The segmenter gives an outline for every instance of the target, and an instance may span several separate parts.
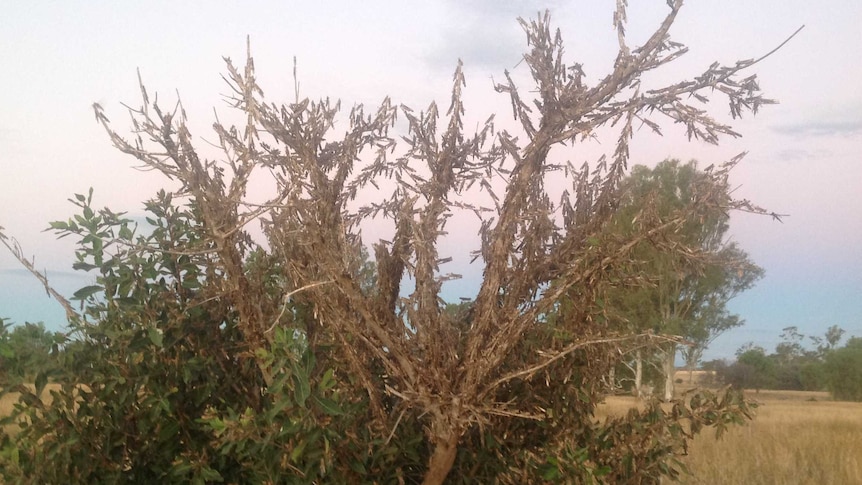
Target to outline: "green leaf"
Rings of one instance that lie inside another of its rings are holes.
[[[595,477],[602,477],[607,475],[611,473],[613,469],[609,466],[605,465],[606,466],[601,466],[596,468],[593,473]]]
[[[182,287],[188,289],[196,289],[201,287],[200,283],[197,279],[193,278],[185,278],[182,283]]]
[[[4,457],[6,460],[11,461],[14,465],[18,465],[20,460],[19,451],[18,447],[13,444],[9,444],[0,451],[0,456]]]
[[[363,463],[355,460],[352,460],[349,465],[352,470],[360,474],[366,474],[367,472],[366,468]]]
[[[311,350],[306,350],[303,355],[303,368],[306,373],[310,373],[314,367],[316,361],[314,352],[310,351]]]
[[[163,347],[163,335],[159,328],[151,327],[148,330],[148,335],[151,342],[158,347],[161,348]]]
[[[9,358],[15,357],[14,356],[14,351],[12,347],[8,345],[4,344],[0,345],[0,357]]]
[[[221,476],[219,472],[209,467],[205,467],[200,470],[200,478],[206,482],[223,482],[224,480],[222,476]]]
[[[305,406],[305,403],[308,398],[310,394],[310,385],[307,376],[294,374],[293,376],[294,384],[294,393],[297,403],[301,406]]]
[[[119,236],[121,239],[128,240],[132,240],[133,238],[133,231],[125,224],[123,224],[120,229],[119,232]]]
[[[290,458],[292,462],[297,463],[299,459],[302,455],[307,444],[306,440],[301,440],[294,448],[291,452]]]
[[[266,416],[267,420],[272,420],[276,418],[287,406],[291,404],[291,401],[284,396],[286,395],[280,395],[280,397],[276,400],[271,408],[267,411]]]
[[[548,481],[552,481],[561,478],[559,470],[556,466],[550,465],[545,465],[545,470],[542,475],[544,480]]]
[[[179,477],[187,475],[191,471],[192,467],[188,462],[175,463],[171,470],[171,475]]]
[[[323,375],[318,385],[318,389],[321,391],[325,391],[330,389],[337,383],[334,377],[334,373],[333,369],[328,369]]]
[[[69,226],[67,222],[61,221],[54,221],[49,223],[50,225],[49,229],[56,230],[68,230]]]
[[[82,288],[75,292],[72,299],[79,300],[83,300],[104,289],[99,285],[91,285]]]
[[[83,262],[77,262],[72,265],[74,270],[79,270],[88,271],[99,268],[99,266]]]
[[[41,396],[42,392],[47,384],[47,376],[46,372],[42,371],[37,374],[35,381],[35,394]]]
[[[213,418],[208,421],[209,426],[218,434],[226,429],[225,422],[218,418]]]
[[[314,396],[314,399],[316,402],[325,413],[331,416],[336,416],[343,415],[344,413],[343,409],[333,400],[324,397]]]

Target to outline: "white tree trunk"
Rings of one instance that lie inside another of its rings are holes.
[[[666,402],[672,400],[674,396],[675,361],[676,347],[676,343],[670,343],[667,351],[665,355],[665,367],[664,371],[666,380],[665,385],[664,399]]]
[[[643,364],[641,352],[639,349],[636,353],[635,382],[634,386],[636,396],[640,397],[641,390],[642,386]]]

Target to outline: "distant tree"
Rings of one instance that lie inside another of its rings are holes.
[[[849,339],[845,346],[829,351],[825,358],[825,370],[828,388],[836,400],[862,401],[862,338],[854,337]]]
[[[822,359],[830,351],[836,348],[838,344],[842,339],[846,331],[838,326],[834,325],[829,327],[823,337],[815,336],[809,337],[816,347],[816,353],[818,357]]]
[[[732,163],[712,171],[690,190],[693,204],[663,213],[641,210],[635,230],[622,236],[605,230],[620,206],[620,184],[629,161],[628,141],[639,124],[659,130],[653,116],[667,117],[685,127],[688,136],[715,143],[721,135],[738,135],[701,110],[712,92],[727,97],[733,117],[766,104],[754,77],[737,76],[755,60],[711,66],[694,79],[652,89],[640,83],[643,75],[676,59],[686,50],[667,36],[683,1],[674,0],[665,19],[641,47],[626,45],[626,2],[618,2],[615,17],[620,47],[612,72],[590,87],[579,63],[565,62],[562,40],[545,15],[523,24],[530,51],[523,57],[536,87],[521,91],[507,72],[496,90],[507,94],[520,131],[496,130],[491,119],[474,134],[464,133],[463,73],[459,64],[445,121],[434,104],[420,112],[385,101],[370,115],[359,105],[340,120],[338,103],[297,98],[282,106],[264,102],[250,55],[243,70],[228,62],[229,102],[241,111],[244,127],[214,125],[222,159],[204,159],[195,148],[182,105],[166,110],[141,87],[142,107],[130,110],[134,135],[128,140],[115,131],[97,104],[95,113],[117,148],[183,185],[177,195],[163,192],[145,205],[152,231],[141,235],[123,214],[92,207],[92,193],[74,197],[80,213],[51,227],[77,240],[75,269],[94,272],[95,283],[75,293],[85,309],[69,323],[81,345],[68,354],[62,390],[46,405],[22,388],[24,430],[14,440],[4,435],[0,469],[7,480],[43,483],[370,483],[543,483],[548,481],[653,483],[681,472],[673,458],[703,426],[725,427],[749,416],[747,404],[735,393],[722,398],[705,392],[666,411],[656,404],[598,424],[594,418],[609,370],[630,349],[680,340],[664,332],[621,332],[603,298],[616,286],[630,281],[637,248],[647,241],[670,261],[699,249],[665,236],[684,230],[692,215],[737,209],[764,212],[745,201],[731,201],[723,189]],[[441,272],[440,242],[450,215],[464,209],[477,213],[483,280],[468,313],[447,311],[440,297],[443,280],[454,276]],[[610,129],[617,129],[613,158],[579,170],[552,163],[552,151]],[[371,289],[361,263],[361,224],[375,217],[389,220],[393,231],[373,246],[377,274]],[[559,203],[552,202],[544,181],[565,176],[572,186]],[[269,176],[275,191],[268,201],[250,191],[250,179]],[[494,207],[475,207],[470,196],[486,190]],[[260,220],[265,241],[256,242],[245,227]],[[409,128],[402,137],[389,134],[398,115]],[[388,197],[373,189],[395,187]]]
[[[736,365],[731,367],[730,373],[727,378],[728,383],[740,389],[745,388],[759,390],[765,388],[772,388],[775,380],[775,362],[767,356],[765,349],[756,346],[745,349],[741,349],[737,356]]]
[[[632,266],[643,283],[634,288],[621,286],[612,301],[620,309],[633,331],[649,330],[659,333],[679,335],[686,339],[683,354],[691,371],[695,368],[705,348],[718,336],[729,329],[742,325],[743,321],[726,310],[727,303],[738,294],[753,286],[763,273],[736,244],[725,240],[730,218],[724,207],[731,203],[731,189],[725,178],[717,180],[707,171],[698,170],[696,162],[683,164],[675,160],[666,160],[652,169],[637,165],[622,183],[623,194],[620,207],[613,220],[613,230],[626,234],[637,233],[639,224],[649,224],[648,218],[662,219],[672,213],[698,207],[700,194],[706,191],[716,194],[723,202],[703,210],[689,210],[685,221],[678,227],[655,235],[635,246]],[[677,344],[669,341],[661,352],[665,382],[665,400],[672,399]],[[665,244],[677,244],[689,248],[689,252],[667,252],[655,243],[659,238]]]
[[[789,390],[816,391],[828,390],[836,373],[827,364],[828,357],[832,355],[845,332],[839,326],[831,326],[823,336],[806,336],[800,333],[797,327],[788,327],[782,330],[781,340],[772,354],[767,354],[763,348],[751,343],[745,345],[737,351],[737,360],[731,364],[717,367],[719,380],[741,387]],[[805,346],[805,340],[810,340],[816,347],[812,349]]]
[[[57,359],[58,345],[65,341],[65,336],[58,332],[57,333],[46,330],[43,323],[31,323],[27,322],[21,325],[9,326],[4,319],[0,319],[0,373],[0,384],[13,382],[32,381],[40,373],[46,373],[57,368]]]
[[[781,342],[776,346],[775,355],[781,364],[787,365],[804,357],[806,353],[803,343],[805,336],[801,334],[796,326],[791,326],[783,329],[780,336]]]
[[[10,325],[7,319],[0,317],[0,385],[6,385],[10,377],[9,372],[10,366],[8,362],[10,359],[14,358],[14,352],[12,347],[9,342],[9,329]]]

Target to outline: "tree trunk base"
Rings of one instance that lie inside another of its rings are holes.
[[[423,481],[423,485],[439,485],[443,484],[454,463],[457,453],[457,447],[459,439],[457,433],[452,436],[435,444],[434,450],[429,460],[428,468]]]

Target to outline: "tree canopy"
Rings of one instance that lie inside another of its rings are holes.
[[[728,240],[729,214],[724,208],[731,202],[731,189],[726,179],[716,179],[710,176],[709,170],[699,170],[695,161],[683,164],[676,160],[665,160],[652,169],[638,164],[622,182],[621,204],[608,228],[629,237],[636,233],[640,224],[651,224],[650,219],[663,220],[671,214],[687,211],[687,219],[671,230],[659,233],[633,247],[630,278],[634,281],[611,292],[610,300],[619,312],[629,329],[682,336],[687,341],[682,350],[690,366],[694,367],[708,344],[724,331],[743,324],[741,319],[727,310],[727,303],[739,293],[751,287],[764,273],[734,242]],[[670,341],[663,352],[666,399],[671,399],[675,366],[676,344]],[[702,207],[696,199],[707,190],[725,199],[724,203]],[[666,245],[678,244],[688,251],[665,251],[656,241]]]
[[[494,88],[509,98],[519,130],[496,129],[493,116],[474,133],[464,131],[463,71],[455,68],[451,100],[444,116],[434,102],[420,112],[385,99],[374,111],[355,105],[344,120],[339,102],[299,98],[282,105],[265,102],[250,53],[243,68],[227,60],[228,101],[242,115],[243,126],[214,125],[220,156],[207,159],[195,146],[181,102],[167,109],[141,85],[141,105],[131,109],[132,137],[119,133],[97,104],[95,114],[118,149],[183,186],[175,193],[163,191],[145,204],[151,228],[139,228],[122,213],[93,207],[92,193],[75,195],[78,215],[51,224],[57,234],[77,239],[75,269],[93,272],[96,283],[75,293],[84,310],[70,319],[79,347],[67,354],[61,390],[48,405],[22,387],[26,419],[16,442],[4,436],[2,466],[5,475],[44,482],[133,482],[358,483],[373,479],[382,483],[533,483],[545,481],[657,483],[661,476],[681,473],[673,458],[703,426],[724,427],[749,415],[747,403],[733,393],[721,397],[705,392],[664,409],[657,405],[597,424],[593,414],[606,389],[604,379],[623,349],[681,340],[671,333],[620,331],[603,302],[608,292],[629,276],[641,243],[648,241],[668,259],[695,252],[690,243],[659,237],[684,227],[693,214],[735,210],[766,212],[721,190],[736,159],[705,174],[714,183],[693,185],[690,205],[662,213],[639,210],[639,223],[624,235],[606,230],[621,206],[621,186],[629,161],[628,141],[639,124],[658,132],[661,118],[681,124],[690,138],[712,143],[738,133],[703,110],[708,96],[724,96],[734,118],[767,104],[754,76],[740,77],[756,60],[709,66],[696,78],[653,88],[641,83],[644,73],[666,66],[686,51],[668,35],[683,1],[675,0],[663,21],[641,47],[627,45],[625,2],[618,2],[614,18],[620,47],[611,73],[590,85],[579,64],[566,58],[561,33],[551,29],[549,15],[521,21],[529,46],[523,60],[536,85],[522,90],[508,73]],[[447,256],[439,251],[449,220],[460,210],[474,213],[481,243],[475,255],[484,269],[479,293],[466,311],[446,310],[440,294]],[[604,128],[615,134],[614,153],[582,168],[550,162],[551,151],[562,153]],[[362,258],[363,224],[372,219],[389,221],[392,232],[372,242],[376,277],[370,278]],[[563,177],[570,186],[560,201],[552,201],[545,183],[549,177]],[[249,187],[254,177],[265,177],[274,191],[263,201]],[[265,240],[257,241],[248,226],[259,221]],[[406,120],[407,134],[392,133],[397,118]],[[489,197],[488,207],[475,203],[477,193]]]
[[[0,385],[6,386],[28,380],[32,381],[38,374],[52,371],[56,364],[57,345],[63,343],[64,337],[61,333],[47,331],[43,323],[34,323],[28,322],[14,326],[8,323],[6,319],[0,318]]]

